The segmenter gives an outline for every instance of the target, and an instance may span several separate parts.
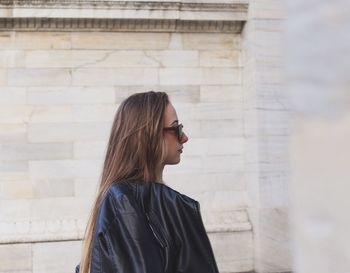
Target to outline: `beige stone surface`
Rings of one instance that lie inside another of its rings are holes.
[[[11,86],[51,86],[60,85],[67,86],[71,84],[71,74],[69,69],[28,69],[14,68],[12,69],[8,69],[8,85]]]
[[[27,273],[32,272],[32,244],[21,244],[13,245],[9,244],[0,245],[0,272],[3,273],[14,272]]]
[[[26,128],[27,128],[25,123],[1,123],[0,126],[0,142],[3,143],[16,142],[20,142],[22,143],[26,141],[26,132],[27,134]]]
[[[0,145],[0,160],[37,160],[64,159],[71,158],[73,150],[71,143],[6,143]]]
[[[24,87],[1,87],[0,98],[0,105],[4,106],[13,105],[21,105],[26,104],[26,88]]]
[[[33,183],[33,187],[34,197],[37,198],[63,197],[75,196],[74,195],[74,181],[71,177],[71,179],[53,178],[39,178],[37,179],[32,179]]]
[[[107,147],[107,145],[108,141],[106,140],[104,141],[75,141],[73,145],[73,157],[76,159],[99,159],[104,157]]]
[[[171,101],[174,103],[196,103],[200,102],[200,86],[196,85],[131,85],[127,86],[115,86],[116,99],[116,103],[121,103],[125,98],[134,93],[149,91],[153,90],[154,91],[167,92]]]
[[[34,191],[32,182],[30,181],[28,177],[22,177],[24,178],[14,179],[3,181],[1,183],[2,192],[1,197],[5,199],[14,199],[29,198],[33,198],[34,196]]]
[[[4,50],[0,52],[0,68],[16,68],[24,67],[24,60],[25,52],[22,50]]]
[[[220,233],[209,233],[209,237],[211,242],[217,263],[218,263],[219,271],[224,273],[237,272],[245,272],[250,271],[253,267],[254,262],[252,254],[253,246],[253,237],[250,231],[246,232],[242,232]],[[230,244],[226,244],[229,240]]]
[[[242,46],[242,36],[230,33],[110,32],[99,31],[77,32],[31,32],[11,31],[0,34],[0,83],[1,87],[0,96],[0,192],[1,196],[0,225],[6,232],[1,242],[15,241],[20,242],[36,241],[31,247],[29,272],[72,272],[79,259],[81,242],[41,242],[56,240],[71,240],[81,238],[87,217],[97,190],[102,163],[112,120],[119,103],[132,93],[151,90],[168,92],[190,141],[185,146],[180,165],[166,167],[164,177],[170,186],[200,201],[205,225],[209,232],[221,272],[243,272],[254,268],[252,228],[246,209],[250,201],[246,191],[246,152],[247,146],[245,132],[247,126],[244,113]],[[274,127],[282,126],[283,119],[271,116],[265,131],[281,132]],[[275,97],[273,92],[268,97],[264,97],[264,105],[271,105]],[[271,153],[271,159],[279,159],[279,154]],[[278,142],[272,149],[278,149],[284,142]],[[263,77],[275,77],[274,72]],[[274,40],[271,44],[277,47],[278,43]]]
[[[27,32],[23,31],[23,32],[18,31],[12,33],[11,43],[4,45],[4,49],[26,49],[30,50],[30,49],[34,50],[47,49],[71,49],[71,34],[67,32],[51,32],[53,33],[47,32]]]
[[[180,173],[174,173],[167,170],[172,167],[168,167],[165,171],[164,176],[164,180],[166,184],[168,184],[175,189],[186,194],[190,195],[193,193],[198,192],[198,188],[204,191],[212,192],[217,190],[222,191],[226,191],[235,190],[240,191],[245,190],[245,179],[243,171],[230,172],[224,173],[190,173],[186,172]]]
[[[94,177],[99,175],[101,169],[102,163],[102,159],[94,159],[74,160],[70,159],[62,160],[33,160],[29,162],[29,169],[31,178],[35,179],[44,178],[63,178],[86,177]]]
[[[147,85],[152,84],[158,84],[158,70],[154,68],[119,68],[111,69],[103,68],[99,69],[95,68],[88,69],[84,68],[79,68],[72,71],[72,86],[90,85],[99,86],[128,85],[135,84],[135,78],[138,84],[143,84]]]
[[[136,50],[145,50],[149,49],[154,50],[158,50],[167,49],[170,39],[170,33],[153,33],[150,35],[147,33],[142,33],[122,32],[118,33],[98,32],[88,33],[81,32],[79,33],[71,33],[71,37],[72,49],[113,49]],[[105,41],[102,44],[101,41]]]
[[[235,103],[243,102],[243,95],[241,91],[241,86],[239,85],[201,85],[200,88],[200,101],[203,102],[237,102]]]
[[[202,67],[237,67],[241,66],[241,52],[238,50],[226,50],[228,51],[220,50],[202,50],[201,52],[200,50],[199,61],[199,65]]]
[[[82,104],[84,105],[109,103],[113,103],[115,99],[114,88],[111,86],[75,86],[77,87],[69,86],[52,86],[47,86],[43,87],[28,87],[26,92],[27,96],[27,103],[31,105],[78,105]]]
[[[208,35],[204,33],[198,34],[184,33],[182,37],[183,44],[183,48],[187,50],[189,49],[204,50],[231,50],[240,49],[241,45],[241,39],[239,35],[225,34],[220,33],[212,34]]]
[[[240,84],[241,80],[241,73],[240,69],[228,68],[160,68],[159,71],[159,84],[166,84],[175,85],[179,84],[186,85],[184,84],[193,85],[200,85],[231,84]]]
[[[109,104],[99,104],[97,105],[78,105],[73,107],[73,121],[76,122],[112,122],[115,114],[119,105]]]
[[[81,241],[69,241],[67,242],[37,243],[32,246],[33,250],[33,272],[38,273],[44,273],[49,272],[56,273],[75,272],[75,267],[79,262],[81,250]]]
[[[79,140],[105,140],[108,136],[110,131],[111,123],[109,122],[91,122],[77,123],[71,122],[69,123],[50,123],[34,124],[32,123],[28,124],[28,138],[29,142],[34,143],[64,142]]]
[[[8,71],[7,69],[1,69],[0,67],[0,87],[2,86],[6,86],[6,85],[8,81],[7,77]]]

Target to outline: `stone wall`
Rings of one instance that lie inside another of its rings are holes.
[[[87,217],[95,195],[107,139],[114,114],[120,102],[131,93],[149,90],[167,91],[190,138],[185,147],[181,164],[166,167],[164,177],[167,184],[199,201],[204,222],[214,249],[220,272],[278,272],[290,270],[288,224],[286,143],[288,132],[288,108],[284,102],[284,87],[281,75],[281,53],[279,40],[281,36],[282,6],[274,0],[253,0],[248,4],[244,1],[192,1],[155,1],[151,2],[139,1],[83,1],[83,5],[70,0],[71,9],[60,7],[56,1],[35,0],[26,2],[10,1],[0,9],[0,105],[0,203],[0,272],[71,272],[79,259],[82,239]]]
[[[189,137],[190,141],[186,144],[181,165],[166,168],[165,179],[168,185],[198,200],[201,204],[202,214],[221,272],[245,272],[253,269],[252,233],[247,211],[247,200],[244,170],[245,142],[243,128],[242,57],[240,33],[161,31],[132,32],[110,31],[59,31],[23,29],[19,26],[2,32],[0,39],[1,90],[0,94],[1,188],[0,226],[2,232],[0,250],[0,272],[16,271],[21,272],[71,272],[79,260],[81,243],[86,221],[96,190],[107,139],[114,114],[121,100],[133,92],[151,90],[168,92]]]
[[[246,141],[245,164],[245,171],[247,187],[247,193],[249,197],[249,214],[253,225],[254,239],[254,267],[256,272],[289,272],[292,268],[289,228],[289,193],[288,189],[289,173],[288,151],[289,147],[290,113],[288,97],[284,77],[283,47],[285,8],[285,1],[269,0],[252,0],[249,7],[248,20],[242,33],[243,71],[244,134]]]

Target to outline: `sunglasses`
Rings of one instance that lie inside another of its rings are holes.
[[[176,125],[178,126],[168,127],[162,128],[166,131],[174,131],[176,134],[179,141],[181,141],[182,138],[184,133],[183,130],[183,125],[181,124]]]

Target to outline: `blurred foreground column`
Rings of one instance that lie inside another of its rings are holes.
[[[350,188],[350,74],[350,19],[348,15],[350,4],[348,0],[331,1],[321,0],[316,1],[290,0],[287,25],[288,65],[289,84],[293,111],[293,122],[291,136],[291,186],[292,218],[295,243],[295,272],[302,273],[341,273],[350,272],[350,216],[349,212],[350,200],[349,196]]]
[[[243,100],[244,108],[244,134],[246,147],[245,160],[247,188],[249,199],[249,216],[253,225],[254,247],[254,272],[262,273],[289,272],[291,267],[290,261],[289,214],[289,204],[288,181],[289,177],[288,152],[290,110],[287,103],[287,90],[285,84],[282,46],[283,36],[283,25],[285,14],[284,8],[285,1],[267,0],[251,0],[249,7],[248,19],[243,34],[244,75],[243,80],[244,96]]]

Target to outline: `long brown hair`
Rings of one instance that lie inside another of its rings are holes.
[[[161,92],[156,92],[151,91],[143,93],[137,93],[132,95],[122,102],[117,111],[112,126],[102,171],[98,193],[90,215],[85,234],[83,245],[82,257],[80,265],[80,273],[89,273],[92,248],[92,240],[95,227],[96,219],[98,215],[100,204],[106,192],[112,184],[124,179],[133,180],[141,180],[146,183],[152,181],[157,181],[157,172],[163,163],[165,155],[163,137],[163,130],[164,114],[165,108],[169,102],[168,94]]]

